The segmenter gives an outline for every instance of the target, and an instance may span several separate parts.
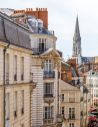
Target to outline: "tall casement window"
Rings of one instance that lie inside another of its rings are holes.
[[[44,66],[44,70],[47,72],[51,72],[52,70],[52,64],[51,60],[46,60]]]
[[[18,80],[17,79],[17,56],[15,54],[14,59],[14,81]]]
[[[21,60],[21,80],[24,80],[24,57],[22,57]]]
[[[52,83],[45,83],[44,86],[44,96],[53,96],[52,91]]]
[[[61,107],[61,114],[64,115],[65,113],[65,107]]]
[[[65,102],[65,94],[61,94],[61,102]]]
[[[14,117],[17,117],[17,91],[15,91],[14,100]]]
[[[6,54],[6,83],[9,83],[9,54]]]
[[[74,119],[75,117],[75,108],[69,108],[69,118],[70,118]]]
[[[76,48],[76,56],[77,54],[77,46]]]
[[[44,119],[51,119],[52,117],[52,107],[44,107]]]
[[[10,118],[10,94],[8,93],[7,92],[6,97],[7,101],[5,102],[7,102],[6,105],[7,111],[6,109],[7,116],[7,120],[11,119]]]
[[[43,39],[39,38],[38,41],[38,51],[41,52],[45,51],[46,49],[46,39]]]
[[[75,124],[73,123],[69,123],[69,127],[75,127]]]
[[[21,114],[24,114],[24,90],[22,90],[21,95]]]

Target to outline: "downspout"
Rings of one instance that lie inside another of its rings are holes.
[[[6,39],[9,43],[5,49],[3,50],[4,52],[4,127],[5,127],[5,55],[6,51],[9,47],[11,43],[10,39],[9,41],[6,35],[5,25],[4,21],[4,17],[3,19],[3,23],[4,29],[4,34]]]

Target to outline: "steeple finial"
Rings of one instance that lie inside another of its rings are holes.
[[[80,37],[79,25],[78,20],[78,16],[77,14],[76,23],[74,36],[79,37]]]

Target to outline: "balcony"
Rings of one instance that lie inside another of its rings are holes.
[[[44,103],[48,103],[50,105],[53,101],[54,103],[54,99],[53,94],[44,94]]]
[[[57,123],[62,123],[64,118],[64,115],[59,114],[57,117]]]
[[[75,103],[75,98],[69,98],[69,103]]]
[[[69,114],[69,119],[75,119],[75,114]]]
[[[48,93],[44,94],[44,98],[47,97],[53,97],[53,94],[46,94]]]
[[[43,122],[45,125],[49,124],[53,124],[53,119],[55,118],[51,117],[49,118],[45,118],[44,117]]]
[[[55,71],[47,71],[49,72],[45,71],[44,70],[43,78],[55,78]]]
[[[14,81],[17,81],[17,76],[18,75],[14,74]]]
[[[9,73],[6,73],[6,83],[8,86],[9,82]]]
[[[14,117],[17,117],[17,111],[14,111]]]
[[[24,108],[21,109],[21,114],[24,114]]]

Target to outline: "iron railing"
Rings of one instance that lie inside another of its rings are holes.
[[[9,84],[9,73],[6,73],[6,84]]]
[[[75,114],[69,114],[69,119],[75,119]]]
[[[69,98],[69,103],[75,103],[75,98]]]
[[[14,74],[14,81],[17,81],[17,74]]]
[[[53,94],[49,94],[48,93],[44,94],[44,97],[53,97]]]
[[[55,78],[55,71],[44,71],[43,76],[45,78]]]

